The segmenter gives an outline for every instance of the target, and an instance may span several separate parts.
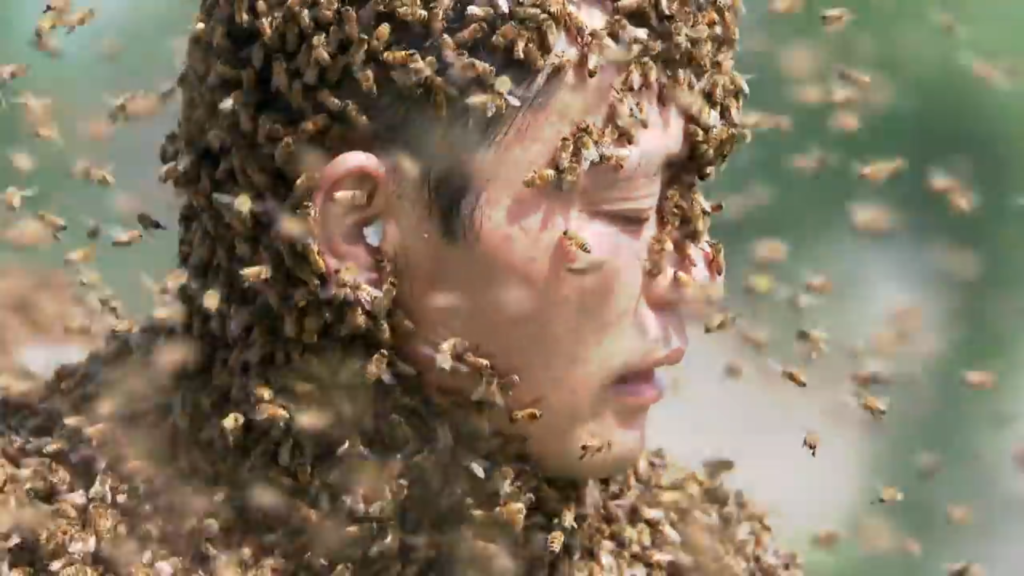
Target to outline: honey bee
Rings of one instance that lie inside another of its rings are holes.
[[[579,251],[585,254],[591,254],[592,249],[589,243],[581,236],[579,234],[568,229],[565,229],[562,234],[562,238],[564,242],[570,249]]]
[[[367,379],[372,383],[378,380],[388,381],[390,378],[388,371],[388,363],[390,356],[388,351],[384,350],[380,350],[371,358],[366,367],[365,374]]]
[[[904,494],[899,488],[892,486],[886,486],[881,488],[878,496],[873,502],[875,503],[888,504],[902,501],[904,498]]]
[[[391,66],[402,66],[407,65],[419,55],[416,51],[408,50],[393,50],[384,52],[382,59],[385,63]]]
[[[805,434],[803,441],[802,446],[808,449],[812,457],[816,457],[820,439],[818,434],[814,432],[809,432]]]
[[[543,415],[542,411],[536,408],[530,408],[521,410],[513,411],[510,415],[510,423],[531,422],[539,420]]]
[[[768,7],[769,12],[777,14],[795,14],[803,11],[805,4],[805,0],[770,0]]]
[[[270,279],[273,270],[267,265],[257,265],[244,268],[238,272],[246,283],[254,283],[263,282]]]
[[[458,47],[464,47],[475,42],[484,36],[488,31],[488,25],[484,22],[478,21],[467,27],[451,38]]]
[[[762,296],[772,293],[776,287],[775,277],[769,274],[761,273],[754,273],[747,276],[744,282],[744,289],[748,292],[755,295]]]
[[[880,419],[886,415],[888,409],[887,400],[870,395],[863,395],[860,401],[861,408],[870,414],[875,420]]]
[[[716,312],[707,319],[704,324],[704,333],[707,334],[715,333],[723,331],[731,327],[735,324],[738,315],[725,312]]]
[[[575,517],[576,517],[576,508],[574,504],[571,503],[562,510],[559,520],[563,527],[571,530],[577,528]]]
[[[370,68],[360,69],[356,76],[356,77],[361,89],[365,93],[372,96],[376,96],[377,92],[377,89],[373,72]]]
[[[370,42],[370,49],[375,52],[379,52],[383,50],[391,36],[391,25],[385,23],[374,29],[374,35]]]
[[[428,22],[430,15],[428,11],[417,7],[404,6],[399,8],[394,12],[398,18],[404,21],[417,24],[424,24]]]
[[[517,532],[522,530],[527,512],[526,507],[522,502],[511,502],[501,506],[495,510],[497,516],[512,525]]]
[[[851,380],[858,388],[866,389],[875,385],[891,384],[891,377],[887,373],[877,369],[865,369],[854,371],[850,376]]]
[[[472,369],[481,372],[488,372],[492,370],[491,363],[487,360],[479,357],[469,352],[465,352],[462,356],[462,361]]]
[[[565,537],[563,532],[557,530],[550,533],[547,538],[547,545],[548,551],[552,554],[558,554],[562,549]]]
[[[71,34],[78,27],[84,26],[89,23],[95,18],[96,14],[95,10],[93,8],[89,8],[77,12],[65,17],[64,24],[67,30],[66,34]]]
[[[948,522],[953,525],[957,525],[961,526],[970,524],[973,518],[973,514],[971,508],[965,505],[949,504],[946,509],[946,517]]]
[[[984,571],[979,564],[971,562],[960,562],[958,563],[946,565],[947,576],[984,576]]]
[[[346,119],[358,128],[364,128],[369,125],[369,119],[361,112],[356,104],[350,100],[346,100],[341,103],[341,112],[345,115]]]
[[[842,30],[849,22],[853,17],[852,11],[847,8],[841,7],[822,9],[819,16],[824,28],[829,32]]]
[[[723,370],[726,377],[735,380],[742,378],[744,372],[744,368],[743,364],[736,360],[731,360],[726,362]]]
[[[962,382],[969,388],[976,390],[990,390],[994,388],[997,381],[997,377],[995,373],[987,371],[975,370],[969,370],[962,373]]]
[[[708,240],[707,243],[711,252],[709,260],[707,264],[708,270],[712,280],[723,277],[726,266],[724,252],[724,247],[720,242],[716,241]]]
[[[166,226],[158,220],[145,212],[141,212],[137,214],[136,219],[139,225],[146,231],[159,230],[167,230]]]
[[[30,189],[20,189],[11,185],[5,192],[4,199],[7,209],[11,211],[16,211],[21,208],[24,198],[34,196],[37,192],[36,188]]]
[[[552,169],[542,169],[540,170],[535,170],[525,177],[522,183],[527,188],[534,188],[547,185],[556,180],[557,178],[557,172]]]
[[[803,372],[798,369],[789,367],[783,367],[780,372],[783,378],[801,388],[807,388],[808,382]]]
[[[37,211],[37,218],[46,225],[46,227],[56,234],[67,230],[67,225],[65,220],[51,213],[43,211]]]
[[[851,83],[861,89],[867,89],[871,83],[871,77],[866,73],[852,68],[844,67],[840,67],[837,71],[837,76],[843,81]]]
[[[887,181],[897,174],[903,171],[907,168],[907,161],[902,157],[896,157],[891,159],[878,160],[870,163],[857,165],[857,172],[858,178],[871,182],[873,184],[880,184]]]
[[[210,289],[203,294],[202,303],[203,308],[212,313],[216,311],[219,307],[221,302],[221,297],[220,292],[215,289]]]
[[[112,246],[119,247],[127,247],[139,243],[143,238],[143,232],[139,230],[129,230],[114,234],[112,240]]]
[[[811,357],[813,359],[828,350],[827,345],[828,336],[824,331],[811,329],[799,329],[796,334],[796,338],[798,342],[803,343],[809,346]]]
[[[96,254],[96,245],[94,244],[85,247],[73,250],[65,254],[64,259],[64,263],[67,265],[77,265],[94,261]]]
[[[859,202],[849,204],[847,208],[851,223],[855,230],[864,234],[879,235],[890,233],[896,228],[899,222],[897,215],[890,207],[878,203]]]
[[[817,295],[826,295],[832,292],[833,286],[831,281],[824,274],[814,274],[807,278],[804,283],[804,289],[809,293]]]
[[[855,111],[847,109],[838,109],[829,117],[828,124],[831,129],[835,131],[849,134],[854,133],[860,130],[862,123],[859,114]]]
[[[466,8],[465,14],[467,21],[474,22],[483,21],[492,19],[494,15],[494,9],[490,7],[483,7],[475,5],[471,5]]]
[[[580,449],[581,453],[579,457],[581,461],[589,457],[594,457],[611,449],[612,444],[611,439],[603,442],[592,438],[580,443]]]

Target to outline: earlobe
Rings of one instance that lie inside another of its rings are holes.
[[[330,273],[334,274],[344,266],[354,266],[361,280],[374,285],[378,279],[377,266],[383,230],[381,219],[384,202],[379,193],[385,189],[386,171],[384,164],[374,155],[366,152],[355,151],[342,154],[332,160],[322,171],[319,186],[312,199],[317,213],[316,234],[321,253]]]

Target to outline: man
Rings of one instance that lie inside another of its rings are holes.
[[[721,465],[690,474],[643,450],[647,410],[664,394],[657,369],[680,362],[686,346],[681,313],[688,298],[725,271],[720,249],[706,237],[710,206],[694,188],[732,151],[746,86],[731,68],[739,9],[732,1],[469,3],[203,1],[180,82],[182,118],[162,148],[163,176],[181,192],[180,272],[169,277],[153,321],[134,332],[123,327],[104,351],[80,366],[63,368],[42,407],[8,399],[11,494],[35,505],[8,551],[9,566],[120,573],[457,574],[798,574],[795,558],[774,550],[763,514],[721,485]],[[50,471],[37,485],[28,470]]]

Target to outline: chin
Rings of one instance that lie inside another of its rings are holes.
[[[538,458],[545,474],[556,477],[579,479],[602,479],[624,473],[637,463],[645,448],[645,430],[619,430],[612,440],[612,446],[609,450],[582,460],[579,459],[579,443],[575,442],[559,454]]]

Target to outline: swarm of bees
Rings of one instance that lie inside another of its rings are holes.
[[[315,511],[300,499],[263,490],[245,519],[295,508],[293,523],[314,531],[340,532],[372,560],[303,559],[285,550],[286,560],[238,550],[239,563],[267,572],[335,564],[337,574],[373,570],[398,556],[398,541],[415,548],[417,539],[399,536],[392,523],[400,506],[416,506],[440,515],[466,512],[483,526],[501,516],[512,530],[541,536],[517,557],[538,574],[572,561],[588,562],[592,573],[648,569],[727,573],[724,567],[744,564],[746,572],[798,573],[797,559],[765,549],[769,529],[740,496],[724,495],[716,474],[675,473],[659,453],[648,454],[626,477],[595,488],[598,500],[584,507],[577,490],[541,480],[527,467],[497,467],[507,454],[480,443],[479,414],[503,403],[517,378],[503,375],[458,337],[440,343],[435,361],[440,370],[468,369],[481,378],[468,406],[438,407],[400,385],[405,376],[393,348],[393,331],[415,328],[393,304],[398,284],[388,261],[379,262],[385,282],[375,289],[348,268],[331,275],[307,229],[314,213],[309,199],[318,177],[297,160],[301,145],[332,151],[347,138],[386,124],[373,98],[396,87],[426,101],[438,115],[454,117],[463,108],[485,118],[499,118],[527,92],[493,66],[497,52],[545,77],[579,70],[592,77],[603,59],[623,59],[627,71],[617,86],[607,126],[581,121],[560,143],[551,162],[523,176],[523,187],[572,186],[593,165],[625,166],[625,150],[648,119],[640,95],[649,88],[667,92],[687,118],[687,146],[659,210],[661,231],[651,242],[650,272],[661,273],[660,256],[707,246],[712,279],[725,274],[724,248],[708,238],[709,221],[723,206],[706,201],[697,189],[754,129],[792,130],[792,120],[784,115],[739,113],[747,94],[746,79],[733,70],[738,2],[696,3],[676,15],[666,3],[619,1],[607,30],[587,29],[573,5],[557,1],[520,5],[399,2],[375,5],[371,13],[335,0],[240,1],[205,2],[191,34],[188,66],[178,79],[186,102],[181,123],[162,146],[160,180],[174,185],[186,197],[181,216],[180,274],[155,288],[161,302],[152,316],[165,331],[144,330],[120,317],[113,332],[134,338],[114,340],[141,349],[159,339],[188,334],[202,342],[222,403],[203,402],[192,389],[178,389],[172,404],[176,438],[215,450],[226,445],[224,468],[238,466],[253,453],[268,454],[274,480],[297,490],[310,485],[340,497],[340,514],[357,521],[340,530],[324,530],[330,497]],[[299,432],[313,402],[330,403],[316,382],[349,380],[389,385],[354,386],[355,394],[380,395],[386,408],[369,417],[368,432],[317,427],[315,442]],[[696,509],[704,522],[724,518],[756,536],[740,560],[694,555],[695,566],[679,566],[675,552],[688,546],[686,514]],[[438,501],[418,474],[446,458],[452,446],[483,455],[444,488],[467,496],[456,504]],[[156,92],[133,92],[112,100],[108,116],[111,124],[153,116],[177,91],[170,88]],[[365,348],[365,357],[329,365],[330,377],[293,374],[294,363],[340,343]],[[61,26],[70,33],[96,16],[91,9],[72,13],[69,2],[52,2],[36,30],[39,46],[53,46],[47,32]],[[92,526],[104,526],[95,517],[129,492],[97,471],[94,490],[85,491]],[[894,228],[893,216],[877,204],[850,207],[855,228],[880,233]],[[114,232],[111,245],[124,248],[168,226],[142,211],[136,219],[140,229]],[[198,547],[227,559],[235,552],[215,550],[213,542],[234,529],[209,517],[196,524]],[[770,238],[754,248],[753,260],[762,267],[785,263],[789,255],[786,242]],[[881,184],[907,168],[903,159],[858,166],[858,178]],[[190,561],[159,550],[143,563],[161,573],[197,569]],[[330,457],[374,474],[340,488],[341,470],[324,461],[322,444],[330,444]],[[68,227],[61,217],[43,211],[29,221],[58,240]],[[107,187],[115,184],[111,173],[83,162],[73,169],[75,176]],[[813,358],[827,350],[825,332],[804,329],[796,337]],[[854,17],[847,8],[828,8],[819,13],[825,29],[839,31]],[[561,31],[580,42],[580,62],[568,62],[552,40]],[[835,74],[842,83],[862,90],[873,84],[869,74],[846,66]],[[803,284],[803,295],[828,296],[834,287],[825,275],[810,275]],[[67,265],[81,267],[96,259],[97,243],[65,253]],[[589,439],[579,445],[581,461],[608,453],[612,442]],[[510,424],[525,425],[542,419],[539,407],[506,411]],[[813,174],[828,162],[818,150],[793,161],[796,168]],[[774,276],[761,272],[747,284],[758,296],[775,292]],[[732,328],[737,316],[721,311],[707,320],[706,333]],[[641,22],[672,17],[671,36],[657,39]],[[843,108],[832,117],[834,125],[847,131],[860,126],[857,113]],[[859,96],[840,85],[824,96],[839,107],[854,103]],[[579,233],[565,229],[561,241],[584,255],[592,246]],[[887,413],[885,400],[864,394],[860,406],[878,419]],[[802,367],[779,367],[782,377],[802,389],[809,384]],[[33,191],[10,187],[5,198],[9,210],[17,211]],[[962,377],[969,388],[991,388],[996,381],[973,372]],[[802,11],[804,2],[772,0],[772,13]],[[334,200],[355,205],[369,201],[365,191],[345,191]],[[767,347],[766,336],[744,329],[743,339],[759,351]],[[126,479],[143,464],[118,462],[110,466]],[[970,208],[946,183],[942,192],[959,211]],[[35,135],[57,141],[56,128],[40,121]],[[819,435],[808,432],[802,445],[816,457]],[[903,493],[887,487],[878,501],[901,501]],[[89,440],[100,445],[104,430],[87,426]],[[46,103],[23,97],[25,108],[44,110]],[[16,419],[31,421],[33,408],[20,406]],[[266,103],[270,95],[287,105],[287,114]],[[0,88],[18,75],[0,68]],[[622,502],[630,503],[630,517],[613,513]],[[726,372],[737,379],[744,371],[736,362]],[[77,387],[79,375],[65,375],[67,388]],[[451,407],[441,431],[432,424]],[[14,446],[18,454],[36,454],[29,446]],[[88,232],[90,241],[102,235],[98,226]],[[865,389],[880,382],[865,376]],[[622,548],[611,561],[607,548]],[[483,544],[468,530],[466,541]],[[108,294],[106,307],[120,307]]]

